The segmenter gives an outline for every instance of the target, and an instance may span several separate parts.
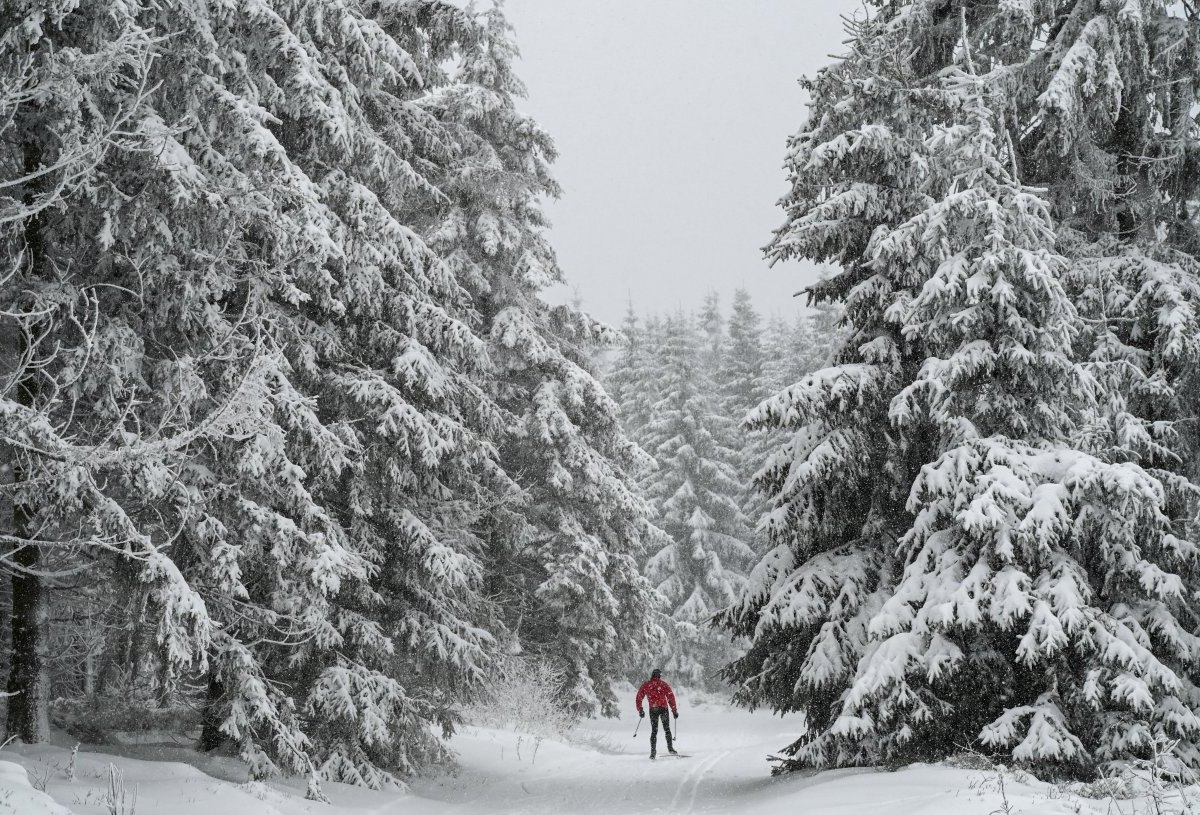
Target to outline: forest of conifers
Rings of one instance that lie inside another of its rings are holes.
[[[659,663],[680,683],[731,691],[741,704],[802,715],[808,732],[785,750],[782,768],[892,763],[940,757],[967,746],[1052,774],[1089,775],[1172,740],[1179,761],[1200,767],[1200,466],[1197,80],[1200,75],[1200,22],[1192,5],[1149,0],[872,0],[850,26],[845,56],[803,83],[811,102],[786,150],[785,222],[766,248],[767,259],[826,265],[803,317],[758,314],[743,290],[692,313],[637,303],[620,329],[543,296],[562,280],[541,203],[556,195],[551,137],[521,109],[516,47],[501,8],[464,8],[447,0],[11,1],[0,5],[0,543],[6,735],[35,743],[59,726],[87,741],[130,726],[171,728],[243,758],[256,776],[293,773],[377,787],[441,759],[462,711],[512,659],[553,665],[560,705],[580,714],[612,714],[615,684]]]

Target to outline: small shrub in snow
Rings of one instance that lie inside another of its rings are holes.
[[[305,795],[306,800],[314,801],[327,804],[331,802],[324,793],[319,779],[316,772],[310,772]]]
[[[983,775],[973,780],[970,786],[974,790],[982,794],[990,794],[1000,797],[1000,805],[989,815],[1013,815],[1016,811],[1008,797],[1005,782],[1005,768],[997,767],[994,773]]]
[[[571,744],[600,753],[614,755],[623,754],[627,752],[615,742],[608,735],[590,730],[577,730],[568,737]]]
[[[30,783],[33,788],[41,792],[46,792],[48,783],[51,773],[50,768],[44,768],[36,770],[32,769],[27,772]]]
[[[1163,815],[1167,813],[1179,813],[1183,815],[1200,811],[1196,806],[1195,785],[1200,778],[1178,756],[1179,741],[1161,735],[1147,742],[1148,757],[1130,760],[1115,773],[1102,776],[1091,782],[1066,785],[1065,789],[1079,797],[1109,802],[1109,811],[1134,815]],[[1129,802],[1126,806],[1117,802]]]
[[[78,752],[81,745],[77,743],[71,752],[69,763],[65,771],[65,775],[68,781],[73,782],[76,780],[76,765]]]
[[[1094,799],[1111,799],[1122,800],[1134,797],[1134,792],[1130,789],[1127,779],[1118,775],[1104,775],[1093,781],[1068,786],[1070,790],[1082,797]]]
[[[108,815],[136,815],[137,793],[136,786],[131,789],[126,787],[121,770],[114,765],[110,763],[108,767],[108,789],[104,801],[104,805]]]
[[[53,724],[69,733],[81,742],[96,745],[114,744],[119,741],[118,734],[144,734],[154,732],[182,734],[196,730],[199,726],[199,714],[194,708],[182,703],[173,703],[167,706],[157,706],[152,702],[136,696],[124,697],[118,694],[106,695],[92,700],[80,699],[56,699],[51,704],[50,716]]]
[[[1160,735],[1149,742],[1149,757],[1130,761],[1124,773],[1125,786],[1143,802],[1145,812],[1161,815],[1167,812],[1191,812],[1191,801],[1186,787],[1197,782],[1197,775],[1180,758],[1178,752],[1179,740]]]
[[[239,785],[238,788],[247,794],[259,800],[267,803],[282,806],[288,801],[288,797],[261,781],[252,780]]]
[[[567,682],[564,672],[541,659],[515,656],[501,661],[483,697],[472,704],[464,711],[465,720],[474,725],[509,730],[539,737],[566,737],[576,728],[579,717],[563,701],[561,694]]]
[[[986,756],[974,750],[964,749],[948,757],[944,763],[952,767],[971,770],[996,770],[996,764]]]

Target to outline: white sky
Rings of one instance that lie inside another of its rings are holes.
[[[814,268],[793,261],[768,268],[760,252],[784,217],[775,204],[787,187],[782,165],[786,138],[797,130],[803,118],[805,97],[795,80],[814,72],[844,50],[841,15],[861,7],[853,0],[506,0],[505,9],[523,54],[518,69],[530,92],[523,106],[554,136],[560,155],[555,167],[564,197],[546,207],[554,226],[550,235],[570,282],[591,314],[618,323],[631,296],[638,313],[696,307],[707,290],[716,288],[726,309],[735,287],[747,286],[761,312],[795,313],[804,302],[791,295],[817,278]]]

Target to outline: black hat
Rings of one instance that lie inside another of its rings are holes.
[[[662,669],[658,668],[652,669],[651,678],[659,678],[662,673]]]

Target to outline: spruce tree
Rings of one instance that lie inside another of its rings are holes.
[[[29,452],[19,479],[37,485],[36,523],[14,528],[38,548],[67,549],[120,579],[130,609],[154,631],[163,684],[200,671],[207,679],[203,744],[232,740],[257,775],[293,770],[377,786],[443,752],[428,724],[452,725],[456,703],[481,676],[495,643],[485,628],[494,615],[483,596],[481,543],[473,532],[488,498],[504,488],[491,440],[503,425],[502,413],[476,382],[486,365],[486,342],[472,331],[470,296],[410,226],[438,195],[427,177],[450,135],[416,103],[456,48],[480,36],[473,17],[447,3],[422,3],[363,12],[356,3],[262,7],[250,26],[239,11],[196,1],[169,7],[132,3],[113,11],[82,4],[43,16],[34,4],[6,9],[4,70],[18,81],[69,87],[51,110],[34,95],[4,96],[18,134],[43,146],[23,163],[5,146],[4,172],[25,191],[3,202],[6,258],[20,279],[16,340],[16,363],[35,361],[38,391],[8,399],[6,438]],[[60,214],[53,233],[38,229],[38,215],[51,206]],[[46,263],[25,263],[32,229]],[[19,642],[14,679],[30,675]]]
[[[719,294],[713,289],[705,294],[698,317],[698,327],[703,337],[702,346],[702,362],[711,373],[715,373],[722,363],[726,349],[725,318],[721,311]]]
[[[641,326],[630,302],[621,329],[623,344],[604,379],[605,387],[617,405],[622,428],[634,440],[640,440],[649,421],[654,397],[652,374],[650,369],[653,353],[651,325]]]
[[[794,329],[795,343],[804,349],[803,358],[804,373],[819,370],[834,362],[842,337],[840,326],[841,312],[833,303],[822,301],[813,304],[813,309],[807,314],[798,316]]]
[[[738,288],[735,292],[728,324],[728,337],[722,366],[716,374],[720,384],[726,415],[737,419],[751,408],[756,406],[770,395],[766,385],[764,369],[766,362],[762,336],[761,317],[754,308],[747,290]]]
[[[734,295],[728,326],[728,338],[720,370],[715,375],[719,383],[721,411],[735,423],[731,440],[736,455],[737,477],[739,485],[738,499],[749,524],[753,526],[765,512],[766,503],[755,487],[754,477],[779,439],[763,430],[750,430],[740,425],[742,419],[770,395],[767,378],[767,358],[763,343],[760,319],[745,289],[737,289]],[[761,549],[759,534],[754,535],[754,548]]]
[[[763,333],[764,359],[763,368],[764,390],[772,394],[801,381],[807,373],[819,370],[832,363],[841,337],[837,324],[837,310],[828,304],[820,302],[812,312],[796,314],[790,321],[777,313],[771,316]]]
[[[1195,617],[1196,555],[1179,490],[1155,431],[1169,437],[1179,408],[1126,391],[1131,379],[1099,374],[1112,359],[1177,393],[1171,353],[1188,355],[1190,283],[1165,293],[1164,277],[1187,278],[1182,260],[1141,291],[1155,296],[1098,301],[1096,269],[1141,274],[1150,267],[1136,238],[1175,229],[1179,208],[1149,206],[1154,151],[1192,138],[1172,82],[1190,87],[1191,28],[1172,21],[1163,4],[1143,5],[1141,14],[1093,3],[942,3],[882,4],[874,19],[855,25],[852,54],[806,83],[812,95],[810,123],[791,143],[788,219],[770,247],[771,257],[835,261],[843,270],[815,288],[816,298],[844,303],[850,334],[833,365],[772,398],[756,415],[760,423],[799,430],[766,470],[761,483],[775,498],[769,528],[776,547],[760,564],[726,624],[754,639],[749,654],[728,668],[744,702],[805,712],[810,733],[789,747],[784,766],[864,764],[943,755],[966,742],[1043,770],[1082,772],[1145,753],[1157,735],[1181,738],[1183,759],[1195,764],[1198,734],[1195,640],[1184,620]],[[1119,450],[1098,427],[1146,429]],[[1094,316],[1117,316],[1127,327],[1097,333]],[[1159,115],[1179,129],[1162,138],[1149,122]],[[1096,197],[1085,203],[1078,193],[1097,180]]]
[[[517,649],[548,660],[570,680],[562,692],[563,703],[581,712],[614,715],[617,704],[612,686],[657,637],[652,588],[637,568],[642,549],[655,535],[648,506],[634,490],[633,476],[645,456],[620,428],[616,406],[593,375],[590,357],[595,346],[617,344],[617,334],[572,306],[551,306],[539,296],[547,285],[564,280],[548,238],[539,198],[560,192],[548,168],[556,154],[549,136],[515,105],[525,90],[513,71],[517,52],[510,28],[499,7],[486,12],[482,36],[464,53],[454,82],[424,101],[423,106],[449,127],[463,149],[441,186],[451,198],[432,231],[432,241],[471,290],[479,332],[488,338],[488,353],[495,366],[481,384],[511,420],[498,439],[499,463],[518,488],[483,519],[490,584],[502,598],[503,621]]]
[[[667,609],[674,622],[674,632],[667,646],[666,667],[677,677],[699,686],[713,686],[716,670],[735,653],[725,634],[710,629],[711,618],[734,601],[754,554],[747,543],[750,533],[739,499],[741,495],[736,455],[730,446],[734,424],[723,415],[704,359],[705,355],[693,318],[679,314],[665,320],[663,341],[657,357],[656,375],[663,395],[654,406],[652,419],[647,427],[647,443],[659,466],[646,480],[646,490],[658,509],[657,523],[671,539],[648,560],[645,570],[667,601]]]
[[[180,316],[156,296],[163,287],[204,291],[225,272],[212,259],[239,252],[240,214],[221,210],[221,188],[196,196],[200,186],[178,159],[178,141],[156,109],[161,52],[140,6],[43,8],[37,3],[16,3],[0,11],[0,117],[6,136],[0,149],[0,227],[4,263],[3,312],[3,437],[11,470],[13,560],[4,564],[14,583],[8,731],[30,742],[46,739],[45,682],[47,592],[55,590],[55,572],[91,569],[99,582],[109,578],[134,596],[158,643],[163,676],[170,680],[203,664],[217,630],[203,599],[172,560],[169,544],[180,535],[174,508],[191,499],[178,477],[188,447],[224,438],[262,406],[256,396],[270,363],[264,353],[254,365],[235,336],[230,342],[218,319],[200,346],[169,348],[149,343],[143,325]],[[175,399],[173,385],[186,380],[198,357],[227,375],[204,394]],[[172,230],[164,212],[181,212],[181,223]]]
[[[763,343],[764,355],[763,368],[764,390],[771,395],[799,381],[807,370],[801,369],[800,356],[793,344],[796,336],[795,323],[789,323],[780,313],[776,312],[768,316],[763,333]]]

